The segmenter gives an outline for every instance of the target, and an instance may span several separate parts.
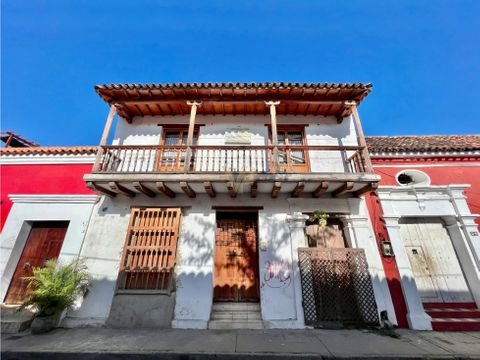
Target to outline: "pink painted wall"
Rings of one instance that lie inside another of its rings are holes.
[[[43,164],[39,165],[31,164],[25,164],[13,165],[0,165],[1,177],[0,189],[1,193],[0,222],[0,229],[2,229],[8,216],[12,203],[8,197],[11,194],[95,194],[87,188],[83,179],[83,174],[91,172],[93,164]]]

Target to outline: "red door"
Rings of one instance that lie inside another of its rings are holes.
[[[218,219],[217,221],[216,238],[215,263],[214,294],[214,301],[258,301],[259,297],[258,274],[257,235],[257,220]]]
[[[35,222],[31,229],[21,256],[9,286],[4,302],[10,304],[17,304],[23,301],[30,291],[27,287],[27,282],[21,278],[32,275],[32,268],[43,266],[46,260],[58,258],[68,226],[68,222],[62,222]]]

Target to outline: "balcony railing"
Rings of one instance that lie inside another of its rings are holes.
[[[228,172],[249,173],[317,173],[339,172],[358,173],[370,173],[369,169],[366,169],[364,158],[364,148],[359,146],[276,146],[210,146],[206,145],[186,146],[130,146],[101,146],[94,169],[94,173],[224,173]]]

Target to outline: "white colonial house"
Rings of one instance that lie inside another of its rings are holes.
[[[76,310],[70,311],[64,322],[65,326],[102,325],[117,327],[233,328],[303,328],[307,326],[328,326],[336,322],[380,324],[385,318],[396,324],[395,314],[363,194],[376,189],[380,176],[373,174],[357,108],[371,90],[371,84],[225,83],[195,84],[96,85],[95,90],[110,108],[94,169],[83,177],[88,186],[103,197],[95,204],[80,256],[85,259],[93,278],[92,288]],[[314,213],[321,218],[328,216],[326,227],[309,220]]]

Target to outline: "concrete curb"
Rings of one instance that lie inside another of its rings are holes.
[[[162,352],[136,353],[94,352],[46,352],[42,351],[38,352],[22,352],[6,351],[1,353],[2,360],[62,360],[67,358],[71,360],[161,360],[229,360],[233,359],[240,360],[270,360],[275,359],[282,360],[286,359],[317,360],[321,359],[326,360],[336,360],[340,359],[357,360],[390,360],[394,359],[411,360],[443,360],[447,359],[464,360],[480,359],[480,356],[465,356],[461,355],[433,356],[428,355],[422,356],[391,355],[387,356],[366,355],[362,356],[335,356],[315,354],[296,354],[286,353],[282,354],[274,353],[253,353],[249,354],[229,353],[209,354],[211,353],[180,353]]]

